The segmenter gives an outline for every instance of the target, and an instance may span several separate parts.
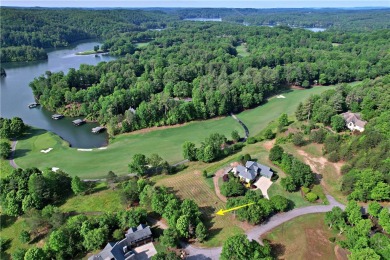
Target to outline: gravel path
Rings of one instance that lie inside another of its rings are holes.
[[[21,168],[15,163],[14,159],[16,147],[18,141],[17,140],[13,140],[11,146],[11,151],[9,163],[10,163],[11,167],[16,168],[14,169]]]

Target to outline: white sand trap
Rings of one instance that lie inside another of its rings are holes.
[[[275,98],[286,98],[286,97],[282,95],[279,95]]]
[[[106,147],[102,147],[98,148],[100,150],[104,150],[108,148]]]
[[[263,177],[260,177],[258,181],[254,183],[258,188],[259,189],[260,189],[262,193],[265,198],[269,199],[269,197],[267,191],[272,184],[272,182],[271,180],[267,178],[262,176]]]
[[[45,153],[47,153],[51,151],[52,149],[53,151],[53,148],[49,148],[45,150],[41,150],[40,152]]]
[[[76,149],[79,151],[93,151],[93,149]]]
[[[54,172],[56,172],[60,169],[57,167],[52,167],[52,169],[50,169]]]

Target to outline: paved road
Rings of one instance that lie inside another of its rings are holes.
[[[16,168],[14,169],[21,168],[15,163],[14,159],[16,147],[18,141],[17,140],[13,140],[11,146],[11,153],[9,162],[11,166],[11,167]]]
[[[259,241],[260,236],[270,231],[274,228],[296,217],[308,214],[315,213],[321,213],[331,211],[333,207],[339,207],[344,210],[346,206],[338,202],[330,195],[326,195],[330,204],[328,205],[318,205],[299,208],[293,210],[285,213],[280,213],[272,217],[265,223],[261,225],[255,227],[251,229],[246,232],[247,237],[251,240],[255,240],[261,243],[260,239]],[[210,248],[199,248],[186,244],[182,242],[182,245],[189,255],[188,259],[200,260],[205,259],[219,259],[222,249],[222,247]]]
[[[245,124],[238,118],[237,117],[237,116],[232,113],[229,114],[233,117],[231,118],[233,118],[237,121],[238,121],[240,125],[244,128],[245,134],[245,136],[244,139],[241,141],[245,142],[249,136],[249,130]]]

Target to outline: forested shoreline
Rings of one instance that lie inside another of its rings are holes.
[[[1,7],[1,35],[0,39],[1,51],[1,62],[28,61],[47,59],[47,55],[44,49],[49,48],[64,47],[81,40],[100,38],[107,39],[125,32],[134,32],[145,31],[149,29],[165,27],[168,20],[176,20],[160,11],[122,10],[98,10],[76,9],[48,9],[40,8],[34,9]]]
[[[315,33],[301,29],[292,29],[288,27],[246,27],[239,25],[223,23],[204,23],[180,22],[165,30],[123,34],[112,38],[103,44],[102,49],[109,49],[118,55],[128,52],[132,54],[118,60],[93,66],[83,65],[77,70],[71,69],[66,76],[63,72],[55,73],[47,72],[30,84],[36,97],[42,105],[50,110],[74,116],[83,116],[107,126],[111,135],[127,132],[149,127],[176,124],[199,119],[206,119],[232,112],[237,112],[260,105],[271,95],[291,85],[297,85],[307,88],[317,84],[326,85],[357,81],[384,75],[390,72],[390,56],[387,51],[390,47],[388,42],[389,30],[380,30],[369,33]],[[243,46],[250,55],[242,56],[237,52],[237,46]],[[149,40],[149,44],[143,48],[136,47],[135,42],[144,42]]]
[[[1,48],[1,62],[28,61],[47,59],[46,48],[64,47],[81,40],[98,38],[105,39],[110,39],[124,33],[133,32],[144,32],[150,29],[162,29],[188,18],[222,18],[224,22],[261,26],[275,26],[280,25],[294,27],[318,27],[325,28],[334,32],[359,32],[390,28],[390,23],[387,15],[389,9],[344,10],[340,9],[258,9],[244,8],[240,9],[224,8],[193,8],[189,9],[159,8],[133,10],[129,9],[111,9],[103,10],[81,9],[15,8],[1,7],[1,28],[2,32],[0,40]]]

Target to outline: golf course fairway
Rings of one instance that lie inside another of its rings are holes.
[[[69,147],[68,143],[53,133],[39,129],[32,129],[30,133],[18,141],[15,154],[15,161],[18,166],[24,168],[33,165],[41,169],[57,167],[73,176],[77,175],[82,178],[100,178],[106,176],[110,170],[119,175],[128,174],[128,164],[134,154],[139,153],[147,155],[157,153],[165,160],[173,164],[182,161],[182,144],[186,141],[191,141],[198,144],[212,133],[217,132],[223,134],[229,139],[232,131],[237,130],[242,137],[244,135],[244,131],[240,124],[230,116],[222,118],[191,122],[177,127],[171,127],[154,130],[119,135],[112,139],[107,147],[103,149],[94,148],[90,151],[82,151]],[[282,94],[285,98],[271,97],[268,102],[255,108],[236,115],[248,127],[250,136],[254,136],[267,126],[271,121],[277,119],[281,113],[293,114],[298,104],[311,95],[320,93],[335,86],[317,87],[306,90],[293,90]],[[53,148],[49,153],[40,152],[49,148]]]

